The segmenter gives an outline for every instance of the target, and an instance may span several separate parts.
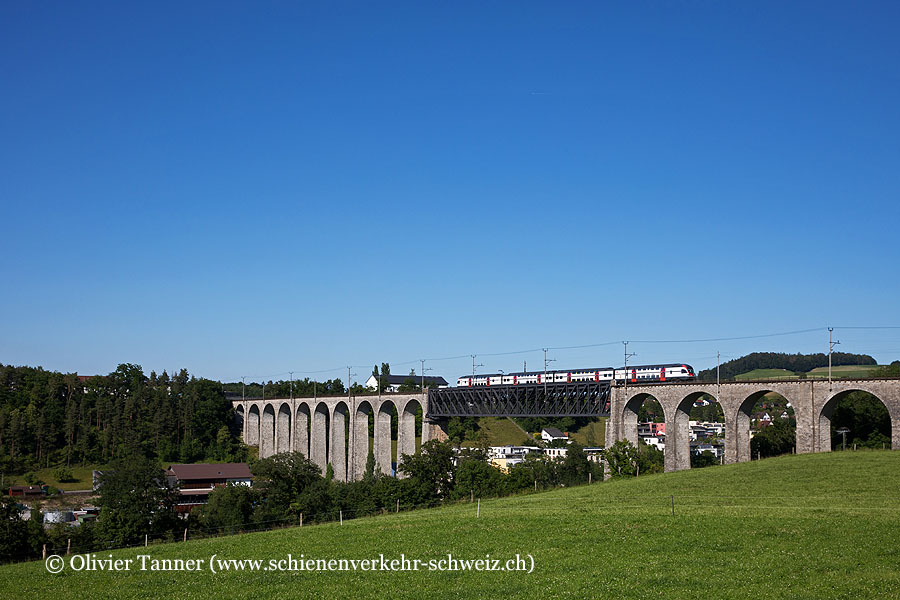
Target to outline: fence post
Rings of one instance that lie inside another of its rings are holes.
[[[183,541],[185,541],[186,543],[188,533],[188,529],[186,528],[185,528],[183,537]]]
[[[674,518],[675,514],[675,510],[674,495],[671,496],[672,510],[672,515]]]
[[[71,545],[71,538],[69,538],[67,542],[67,548],[66,553],[67,557],[70,553]]]
[[[589,474],[588,480],[589,486],[592,482],[592,474],[590,471]]]
[[[145,534],[145,547],[149,546],[148,545],[148,534]]]
[[[396,504],[396,512],[399,513],[399,499],[397,499]]]
[[[46,544],[43,544],[42,551],[42,559],[46,559]]]
[[[480,516],[480,497],[477,502],[477,505],[476,518],[479,518]]]
[[[303,525],[303,514],[301,511],[300,516],[300,527],[304,526]]]
[[[339,510],[339,514],[340,524],[341,526],[343,521],[342,516],[342,510]]]

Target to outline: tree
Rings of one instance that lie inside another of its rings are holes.
[[[643,475],[643,474],[660,473],[664,472],[664,452],[653,446],[639,441],[638,448],[638,474]]]
[[[482,497],[498,495],[501,490],[502,475],[499,470],[483,460],[468,459],[461,462],[456,469],[455,478],[456,485],[454,495],[456,497],[469,497],[471,493],[476,497]]]
[[[605,450],[604,455],[610,470],[610,476],[614,478],[619,477],[636,476],[639,463],[639,456],[637,448],[627,440],[620,440]]]
[[[840,447],[842,440],[842,435],[835,432],[844,426],[850,430],[847,439],[848,443],[864,447],[881,448],[883,443],[889,449],[891,444],[891,426],[889,414],[884,404],[876,397],[865,392],[852,392],[837,401],[832,415],[831,430],[833,447]]]
[[[417,381],[415,370],[411,369],[410,373],[404,380],[398,389],[399,392],[410,393],[420,391],[420,383],[418,379]]]
[[[595,463],[589,461],[581,445],[577,443],[572,443],[569,446],[565,457],[559,467],[559,477],[562,484],[569,486],[587,483],[589,479],[589,474],[596,476],[595,471],[599,471],[599,480],[602,480],[602,467],[596,470],[595,466],[600,467]]]
[[[720,460],[710,451],[706,450],[699,454],[692,454],[690,458],[691,467],[692,469],[701,468],[718,465]]]
[[[172,530],[176,522],[174,510],[175,492],[167,487],[164,473],[155,460],[136,455],[112,462],[110,469],[103,471],[99,484],[99,504],[101,511],[98,520],[99,533],[102,539],[124,543],[142,539],[145,534],[155,535]]]
[[[771,424],[765,427],[754,435],[750,442],[751,456],[769,457],[792,453],[795,444],[796,436],[796,425],[794,421],[789,419],[777,419]]]
[[[541,454],[535,453],[530,453],[525,456],[523,461],[510,469],[510,479],[519,483],[527,481],[529,486],[534,485],[535,487],[543,489],[552,487],[556,487],[559,483],[559,478],[557,470],[558,463]]]
[[[18,559],[22,559],[33,555],[28,526],[28,522],[22,519],[20,506],[16,500],[10,496],[2,495],[0,499],[0,561],[5,562]]]
[[[420,453],[410,455],[404,454],[400,458],[399,470],[407,474],[407,478],[403,480],[405,496],[408,503],[415,504],[431,503],[435,500],[449,497],[454,487],[453,466],[453,449],[450,443],[446,441],[431,440],[422,445]]]
[[[320,467],[305,457],[299,452],[277,454],[254,463],[251,469],[255,478],[254,485],[258,488],[262,500],[257,516],[261,519],[280,518],[292,511],[291,507],[303,493],[324,479],[322,476]]]
[[[258,493],[252,488],[242,485],[227,485],[223,487],[218,487],[211,492],[207,504],[199,508],[199,518],[204,527],[222,529],[234,529],[243,527],[250,523],[254,505],[258,500]]]

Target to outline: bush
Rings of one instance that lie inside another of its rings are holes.
[[[63,483],[73,482],[77,481],[72,472],[68,467],[61,466],[53,471],[53,476],[58,482]]]

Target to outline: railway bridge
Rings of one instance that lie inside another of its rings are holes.
[[[658,401],[664,413],[666,426],[665,471],[672,471],[690,468],[689,435],[689,416],[693,404],[704,395],[712,396],[721,406],[725,417],[725,463],[750,461],[750,416],[755,404],[767,393],[775,391],[791,403],[796,419],[796,453],[826,452],[831,450],[830,424],[834,408],[839,400],[854,391],[868,392],[881,400],[890,414],[892,449],[900,449],[900,379],[842,379],[833,381],[808,379],[802,380],[745,381],[720,383],[694,382],[657,384],[630,384],[611,387],[610,416],[606,431],[607,446],[621,439],[637,443],[637,413],[645,400],[652,397]]]
[[[397,411],[397,456],[416,452],[416,415],[421,409],[422,419],[421,442],[446,438],[448,418],[455,416],[608,416],[606,446],[623,439],[637,444],[637,414],[645,399],[655,398],[663,409],[666,425],[665,470],[672,471],[690,468],[689,417],[693,404],[706,394],[721,404],[725,419],[725,463],[750,461],[750,418],[755,404],[768,392],[778,393],[791,403],[796,419],[796,452],[802,453],[831,451],[830,421],[836,403],[852,391],[867,391],[882,401],[890,415],[892,448],[900,450],[900,379],[839,379],[830,383],[826,380],[783,380],[727,382],[697,382],[613,385],[603,382],[463,388],[429,389],[426,393],[291,399],[241,400],[233,402],[245,444],[258,446],[261,459],[285,451],[300,451],[324,471],[330,463],[337,481],[357,480],[363,476],[370,446],[378,468],[385,474],[392,474],[391,414]],[[369,434],[370,414],[374,422],[374,435]]]
[[[335,479],[340,481],[357,480],[363,476],[370,446],[373,451],[377,467],[385,474],[392,474],[391,413],[396,411],[398,423],[396,455],[416,453],[416,413],[421,409],[422,416],[427,414],[427,394],[414,394],[395,394],[380,396],[359,396],[280,399],[252,399],[233,401],[236,417],[241,425],[243,442],[250,445],[259,447],[259,458],[266,458],[280,452],[298,451],[318,465],[324,473],[328,464],[332,465]],[[443,435],[442,429],[423,418],[421,441],[426,442],[436,435]],[[374,419],[374,436],[370,437],[369,424],[370,414]]]

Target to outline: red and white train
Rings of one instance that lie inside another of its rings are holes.
[[[684,364],[661,364],[655,365],[630,366],[625,369],[604,368],[569,370],[559,370],[543,372],[527,372],[500,374],[482,374],[462,376],[458,378],[457,385],[462,387],[541,384],[545,383],[566,383],[590,381],[603,381],[620,383],[626,381],[636,383],[650,383],[672,381],[686,381],[695,379],[694,367]]]

